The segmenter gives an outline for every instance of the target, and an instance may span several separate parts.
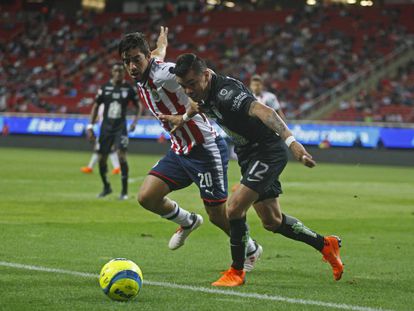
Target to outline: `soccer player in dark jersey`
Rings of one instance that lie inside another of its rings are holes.
[[[282,192],[279,176],[287,163],[287,154],[285,145],[289,148],[295,158],[309,168],[316,165],[312,157],[306,150],[294,137],[286,125],[274,110],[259,102],[247,88],[239,81],[232,78],[219,75],[207,68],[205,61],[194,54],[184,54],[178,57],[175,68],[171,70],[176,74],[178,82],[193,101],[191,108],[183,115],[170,116],[166,115],[160,116],[160,119],[173,125],[172,133],[201,111],[216,121],[219,126],[231,136],[235,144],[242,176],[241,185],[233,194],[229,200],[227,210],[230,223],[230,238],[232,261],[232,265],[212,286],[238,286],[245,283],[245,272],[243,268],[245,257],[245,241],[249,234],[246,222],[246,213],[249,207],[253,205],[265,229],[305,243],[315,248],[323,254],[323,259],[329,262],[332,267],[335,280],[340,280],[343,270],[343,265],[339,255],[340,239],[335,236],[323,236],[308,228],[296,218],[282,213],[278,197]]]
[[[98,108],[100,105],[104,105],[103,115],[103,119],[100,130],[99,139],[99,170],[103,185],[103,190],[97,197],[104,197],[113,191],[107,178],[107,159],[109,154],[117,150],[121,169],[122,189],[119,199],[124,200],[128,198],[128,165],[126,155],[128,143],[128,133],[126,119],[127,107],[130,102],[136,107],[136,113],[129,129],[132,132],[135,128],[141,111],[137,95],[131,85],[124,81],[125,71],[122,64],[114,64],[111,72],[112,76],[110,81],[103,85],[98,91],[91,113],[90,123],[87,127],[87,135],[90,140],[95,140],[95,136],[93,130],[93,126],[97,120]]]

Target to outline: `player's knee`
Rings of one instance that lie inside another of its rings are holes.
[[[232,195],[234,196],[231,196],[227,206],[227,215],[229,219],[239,219],[244,217],[248,208],[250,207],[250,204],[247,204],[243,199],[236,195]]]
[[[226,213],[224,209],[224,211],[219,208],[207,208],[206,210],[209,217],[210,222],[211,222],[216,225],[217,224],[222,223],[224,218],[226,218]]]
[[[282,218],[275,216],[276,217],[272,217],[272,219],[268,219],[264,220],[262,218],[262,224],[265,229],[272,232],[275,232],[279,226],[280,226],[282,222]]]
[[[137,196],[137,200],[140,205],[146,209],[151,209],[151,205],[152,197],[149,192],[145,191],[139,191],[138,195]]]

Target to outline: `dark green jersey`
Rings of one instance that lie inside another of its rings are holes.
[[[114,132],[126,129],[126,116],[128,103],[131,102],[138,107],[138,95],[129,83],[125,82],[119,85],[114,85],[109,81],[100,88],[96,97],[96,101],[98,105],[104,105],[102,125],[101,126],[101,132]]]
[[[278,141],[280,138],[260,120],[249,115],[250,104],[257,99],[253,95],[240,81],[229,77],[213,74],[208,99],[199,103],[204,112],[211,118],[215,120],[218,125],[231,137],[236,146],[246,146],[263,141]]]

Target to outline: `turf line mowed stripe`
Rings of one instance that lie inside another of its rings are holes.
[[[144,280],[144,285],[155,286],[185,290],[220,295],[233,296],[250,299],[276,301],[294,304],[309,305],[345,310],[366,311],[393,311],[388,309],[366,307],[346,304],[339,303],[335,303],[312,300],[293,298],[263,294],[238,292],[233,290],[223,290],[212,288],[199,287],[187,285],[183,285],[172,283]],[[95,274],[61,269],[38,266],[28,265],[16,263],[0,261],[0,266],[12,268],[43,272],[64,274],[89,278],[98,278],[99,276]]]

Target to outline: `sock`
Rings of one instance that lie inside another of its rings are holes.
[[[128,171],[129,173],[128,163],[126,162],[121,162],[120,167],[121,167],[121,171],[122,189],[122,194],[125,195],[128,193]]]
[[[231,253],[233,262],[231,266],[235,269],[240,270],[244,269],[244,263],[246,256],[246,245],[248,241],[249,236],[248,227],[246,221],[246,217],[241,219],[237,219],[229,220],[230,226],[230,235]]]
[[[94,152],[91,157],[90,162],[89,161],[88,167],[92,169],[94,167],[98,160],[98,154],[95,152]]]
[[[173,210],[169,213],[165,215],[162,216],[162,217],[174,222],[178,224],[184,228],[189,226],[190,228],[193,223],[193,219],[191,217],[191,213],[179,207],[177,203],[173,201],[174,206],[175,206]]]
[[[324,237],[306,227],[297,219],[293,217],[288,215],[282,214],[283,218],[282,223],[275,231],[275,233],[279,233],[286,237],[299,241],[301,241],[313,247],[319,251],[321,251],[324,246]]]
[[[99,170],[101,178],[105,188],[108,188],[110,186],[106,176],[107,172],[107,165],[106,163],[104,164],[99,163]]]
[[[120,165],[117,152],[113,152],[109,155],[113,168],[116,169],[114,168],[119,168],[120,166]]]

